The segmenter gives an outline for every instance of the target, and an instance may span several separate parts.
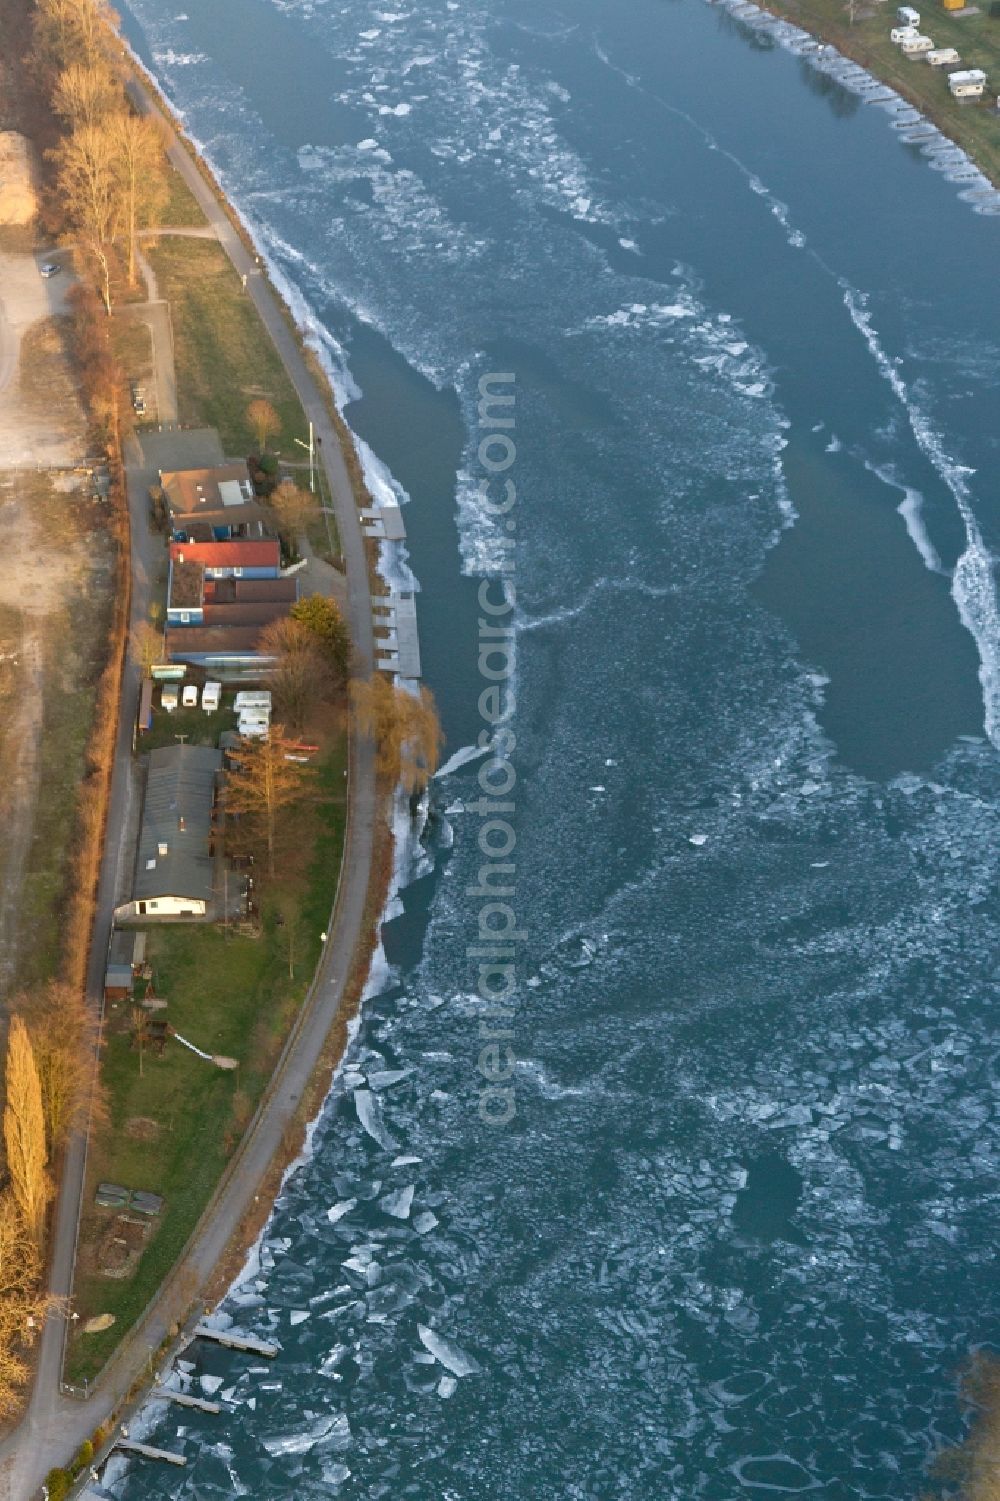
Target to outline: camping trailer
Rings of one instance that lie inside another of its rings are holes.
[[[920,22],[920,12],[909,6],[903,5],[898,8],[896,13],[897,21],[901,27],[907,27],[915,29],[919,28]]]
[[[238,732],[240,736],[249,739],[267,739],[270,727],[268,719],[249,719],[241,717],[238,722]]]
[[[911,57],[917,57],[928,53],[934,49],[934,43],[930,37],[915,33],[913,36],[905,38],[900,45],[904,56]]]
[[[220,708],[222,685],[219,681],[206,681],[202,693],[202,707],[205,712],[215,712]]]
[[[901,45],[904,41],[917,35],[916,28],[908,26],[893,28],[890,32],[890,41],[897,46]]]
[[[956,49],[951,47],[933,49],[925,54],[926,61],[933,67],[956,66],[960,63],[960,58]]]
[[[979,97],[983,94],[986,82],[986,76],[984,71],[979,68],[954,72],[948,75],[949,88],[953,97],[958,98],[972,98]]]

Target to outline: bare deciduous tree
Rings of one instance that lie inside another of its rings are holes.
[[[40,1081],[30,1038],[23,1019],[15,1014],[10,1023],[6,1063],[6,1101],[4,1111],[4,1139],[14,1201],[35,1244],[40,1246],[43,1233],[45,1211],[50,1189],[46,1171],[46,1133]]]
[[[269,874],[274,875],[274,855],[278,814],[302,796],[308,770],[302,763],[287,760],[290,744],[281,725],[272,725],[265,737],[258,739],[244,739],[238,750],[229,752],[237,770],[229,777],[226,786],[226,811],[242,814],[259,821],[263,826],[267,844]]]
[[[300,621],[290,616],[271,622],[261,633],[260,652],[266,658],[274,658],[270,678],[277,711],[285,724],[293,731],[300,732],[309,710],[329,688],[330,676],[326,660],[316,636]]]
[[[315,496],[309,491],[301,488],[291,481],[285,480],[278,485],[270,497],[270,503],[275,513],[279,530],[289,550],[296,550],[296,544],[311,522],[319,516],[319,507]]]
[[[73,1131],[85,1128],[88,1123],[103,1123],[107,1118],[106,1095],[95,1077],[94,1059],[99,1033],[99,1021],[79,989],[58,981],[50,981],[38,990],[18,996],[12,1004],[14,1012],[24,1018],[28,1028],[39,1078],[46,1129],[49,1160]]]
[[[74,62],[85,64],[104,60],[109,50],[116,16],[104,0],[37,0],[33,28],[32,67],[41,80],[51,81]]]
[[[140,667],[143,677],[151,677],[151,668],[165,661],[165,645],[163,632],[150,622],[140,622],[133,631],[131,637],[131,647],[133,655]]]
[[[111,285],[113,242],[122,225],[123,205],[122,185],[118,168],[113,134],[106,122],[95,125],[80,126],[51,153],[57,167],[59,189],[67,218],[86,257],[94,263],[99,273],[102,298],[107,314],[111,313]]]
[[[109,126],[111,131],[122,200],[123,231],[127,244],[127,267],[129,284],[133,285],[136,279],[137,233],[141,222],[153,216],[166,198],[164,139],[160,124],[151,117],[122,113],[110,118]]]
[[[123,109],[123,100],[121,87],[104,61],[99,59],[91,62],[73,62],[60,73],[53,93],[52,104],[55,111],[67,121],[71,129],[84,125],[96,125],[110,112]]]
[[[0,1417],[5,1417],[13,1411],[30,1373],[24,1352],[41,1326],[49,1301],[39,1290],[41,1260],[38,1246],[27,1228],[10,1191],[0,1192]]]
[[[134,1005],[131,1010],[130,1020],[132,1045],[137,1049],[139,1056],[139,1074],[142,1078],[144,1071],[144,1057],[146,1049],[152,1039],[151,1020],[149,1012],[142,1005]]]
[[[370,679],[353,681],[350,686],[351,701],[358,729],[373,739],[376,749],[376,763],[378,771],[393,780],[398,780],[410,794],[424,787],[437,768],[444,739],[433,696],[425,686],[416,695],[400,685],[395,686],[379,673]]]
[[[281,432],[281,424],[279,416],[271,402],[263,398],[258,398],[250,402],[246,410],[246,418],[256,437],[260,453],[264,453],[269,439]]]

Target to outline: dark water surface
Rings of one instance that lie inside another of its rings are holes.
[[[479,733],[476,586],[504,554],[477,497],[477,381],[490,370],[516,374],[516,906],[522,931],[515,1030],[517,1115],[503,1131],[480,1122],[475,942],[479,906],[475,762],[438,780],[423,855],[385,933],[390,965],[315,1133],[311,1157],[288,1182],[263,1246],[223,1313],[281,1342],[273,1364],[198,1351],[194,1387],[220,1393],[224,1418],[160,1413],[152,1431],[191,1460],[183,1474],[133,1467],[109,1478],[123,1497],[574,1498],[915,1497],[933,1452],[960,1432],[953,1373],[975,1343],[996,1338],[998,806],[997,423],[999,222],[881,109],[804,63],[780,32],[755,30],[696,0],[540,0],[132,0],[125,24],[313,324],[382,481],[407,493],[408,562],[419,584],[423,663],[455,752]]]

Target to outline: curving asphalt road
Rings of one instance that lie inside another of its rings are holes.
[[[39,1343],[37,1374],[25,1419],[0,1445],[0,1495],[11,1501],[30,1501],[50,1467],[63,1463],[116,1405],[166,1336],[179,1311],[208,1278],[249,1207],[296,1111],[339,1009],[363,926],[377,813],[373,746],[351,734],[349,814],[342,880],[324,954],[311,989],[255,1121],[233,1161],[208,1215],[155,1305],[129,1335],[86,1402],[68,1398],[59,1391],[65,1322],[50,1315]],[[368,569],[359,517],[339,441],[324,401],[278,301],[193,162],[171,133],[168,155],[192,191],[253,300],[321,442],[320,456],[330,485],[346,562],[349,618],[359,666],[367,675],[375,666]],[[54,1223],[50,1280],[51,1292],[64,1297],[70,1294],[78,1219],[86,1165],[85,1141],[77,1136],[68,1147]],[[132,732],[138,701],[139,669],[131,657],[126,667],[108,828],[123,829],[129,806]],[[149,533],[144,488],[129,485],[133,535],[133,621],[145,619],[160,545]],[[120,842],[112,835],[106,840],[88,979],[88,995],[99,1004],[116,883]],[[157,103],[145,86],[133,82],[129,90],[141,112],[162,115]]]

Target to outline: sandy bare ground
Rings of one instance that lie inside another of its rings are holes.
[[[47,280],[41,277],[34,256],[0,252],[0,559],[0,653],[8,670],[7,699],[0,731],[0,998],[8,993],[16,969],[24,871],[31,845],[39,787],[40,749],[45,701],[46,632],[79,588],[87,570],[87,557],[78,542],[53,533],[37,519],[37,487],[48,482],[38,470],[71,466],[83,456],[85,436],[84,420],[63,351],[65,296],[70,281],[66,272]],[[87,504],[72,495],[79,481],[65,472],[51,478],[70,504]]]
[[[83,415],[75,396],[55,402],[23,377],[27,374],[20,358],[25,335],[42,320],[66,315],[66,295],[72,283],[68,268],[48,280],[39,274],[38,263],[47,259],[60,262],[61,256],[35,256],[0,251],[0,469],[69,466],[83,457],[84,437]]]

